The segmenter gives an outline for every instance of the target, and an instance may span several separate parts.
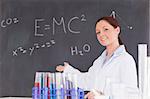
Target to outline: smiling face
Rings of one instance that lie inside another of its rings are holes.
[[[120,28],[119,27],[115,28],[105,20],[99,20],[101,21],[97,22],[96,27],[96,32],[97,38],[101,45],[106,46],[110,45],[114,43],[117,43],[118,41],[118,36],[120,32]]]

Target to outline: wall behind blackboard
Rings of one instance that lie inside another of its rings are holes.
[[[68,61],[70,64],[84,72],[92,65],[93,60],[97,58],[101,53],[104,49],[98,42],[96,38],[95,31],[95,21],[102,16],[115,15],[120,23],[122,28],[121,33],[121,37],[128,50],[134,57],[137,63],[137,47],[138,43],[148,43],[149,39],[149,0],[0,0],[0,20],[1,24],[0,29],[0,96],[31,96],[31,88],[33,87],[34,79],[34,75],[36,71],[44,71],[55,72],[55,66],[59,64],[63,64],[64,61]]]

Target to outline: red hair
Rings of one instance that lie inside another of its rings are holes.
[[[120,27],[118,21],[114,18],[110,16],[106,16],[104,17],[103,17],[97,20],[96,23],[97,24],[99,21],[104,20],[106,21],[115,28]],[[120,46],[121,45],[123,45],[122,40],[121,42],[120,35],[118,38]],[[95,26],[96,26],[97,25],[95,25]]]

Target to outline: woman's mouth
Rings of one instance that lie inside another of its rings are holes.
[[[105,36],[103,36],[100,38],[102,42],[103,41],[104,41],[108,38]]]

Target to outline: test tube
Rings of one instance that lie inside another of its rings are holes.
[[[46,72],[44,73],[43,74],[43,99],[48,99],[48,89],[47,84],[48,80],[47,77],[48,77]]]
[[[72,84],[73,82],[72,88],[73,86],[72,91],[73,89],[72,94],[73,94],[72,97],[74,99],[78,99],[78,91],[77,93],[78,89],[77,80],[77,75],[76,74],[72,74]]]
[[[60,73],[55,73],[56,75],[56,91],[57,99],[62,99],[62,95],[61,90],[63,86],[61,85],[63,85],[62,82],[62,74]]]
[[[67,95],[67,99],[71,99],[71,91],[73,87],[72,86],[71,76],[69,72],[66,76],[66,87]]]
[[[51,85],[51,93],[50,91],[51,95],[51,99],[56,99],[56,78],[55,73],[51,73],[51,78],[52,76],[51,82],[52,80]]]
[[[40,84],[39,77],[40,77],[39,72],[36,72],[35,76],[35,80],[34,87],[38,87],[39,89],[39,82]]]
[[[50,94],[51,88],[50,90],[51,86],[51,73],[47,73],[48,77],[47,85],[48,87],[48,99],[50,99],[50,96],[51,92]]]
[[[67,99],[67,95],[66,92],[67,92],[66,89],[67,91],[66,78],[66,74],[64,73],[62,73],[62,78],[63,90],[63,98],[66,99]]]
[[[40,81],[40,77],[39,72],[36,72],[35,76],[35,80],[34,87],[32,89],[32,95],[33,99],[39,99],[39,94],[40,96],[39,89]]]

